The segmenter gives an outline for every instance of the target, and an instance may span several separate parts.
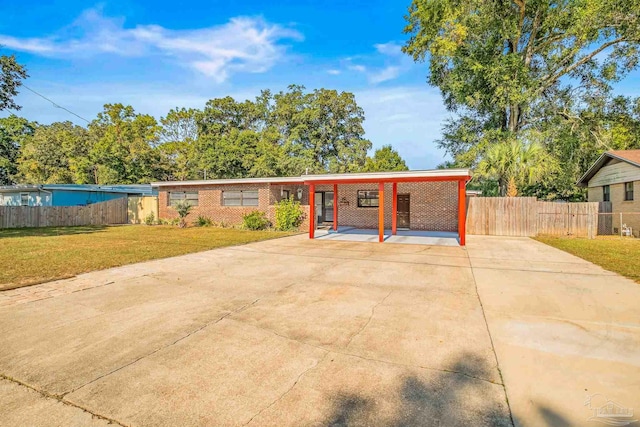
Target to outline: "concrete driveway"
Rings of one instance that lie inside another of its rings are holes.
[[[468,248],[307,240],[303,235],[89,273],[72,279],[0,293],[0,425],[84,426],[113,424],[129,426],[250,425],[503,426],[584,425],[591,412],[584,404],[585,396],[598,392],[624,406],[640,408],[639,285],[530,239],[469,238]]]

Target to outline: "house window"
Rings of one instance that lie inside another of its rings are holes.
[[[185,192],[187,191],[177,191],[175,192],[169,192],[168,198],[168,202],[170,206],[175,206],[178,202],[182,201],[186,201],[192,206],[198,206],[198,191]]]
[[[288,200],[290,196],[290,191],[288,190],[282,190],[281,197],[282,200]]]
[[[259,198],[257,190],[241,190],[239,191],[223,191],[222,195],[223,199],[223,206],[259,206]]]
[[[27,193],[21,193],[20,196],[20,205],[23,206],[29,206],[29,194]]]
[[[604,185],[603,188],[603,201],[605,202],[609,202],[610,200],[610,186],[608,185]]]
[[[379,191],[359,190],[357,193],[357,206],[366,208],[371,207],[379,207]]]
[[[624,191],[625,189],[624,196],[625,194],[624,200],[627,201],[633,201],[634,199],[634,189],[633,182],[626,182],[624,185]]]

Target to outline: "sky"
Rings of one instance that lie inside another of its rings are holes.
[[[450,115],[444,107],[438,89],[427,85],[427,64],[414,62],[399,50],[409,37],[403,33],[404,19],[410,0],[280,0],[273,2],[250,0],[241,1],[191,0],[184,2],[115,0],[95,3],[60,0],[44,2],[0,2],[0,54],[16,54],[19,62],[27,66],[29,77],[25,85],[84,118],[92,120],[106,103],[122,103],[132,105],[138,113],[150,114],[159,118],[175,107],[203,108],[208,99],[230,95],[238,100],[253,99],[262,89],[283,90],[290,84],[302,84],[308,89],[325,88],[352,92],[365,112],[365,136],[372,141],[374,149],[389,143],[399,152],[411,169],[430,169],[446,160],[445,152],[436,148],[442,125]],[[16,100],[23,108],[17,114],[40,123],[69,120],[82,125],[86,123],[22,87]],[[618,89],[625,94],[638,93],[639,72],[624,80]]]

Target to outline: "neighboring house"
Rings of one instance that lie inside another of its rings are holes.
[[[193,207],[189,216],[190,221],[200,215],[207,216],[216,222],[231,225],[241,224],[243,216],[254,210],[264,211],[270,220],[274,221],[276,203],[291,196],[302,205],[307,215],[306,224],[312,237],[318,224],[337,229],[338,225],[366,229],[379,229],[381,242],[385,229],[391,229],[392,235],[399,229],[457,232],[460,236],[460,243],[464,246],[465,190],[466,183],[470,178],[470,171],[466,169],[443,169],[439,170],[312,175],[293,177],[256,178],[161,182],[152,183],[153,188],[158,190],[159,218],[174,218],[178,215],[173,207],[179,200],[188,200]],[[314,215],[309,216],[309,205],[314,206]]]
[[[152,189],[150,185],[88,185],[66,184],[44,184],[40,185],[24,185],[0,186],[0,206],[82,206],[128,196],[139,196],[152,195]]]
[[[588,202],[610,202],[611,220],[614,234],[620,233],[620,213],[622,213],[622,224],[631,227],[634,236],[640,237],[640,150],[619,150],[604,152],[591,167],[580,179],[577,184],[582,187],[588,187]]]

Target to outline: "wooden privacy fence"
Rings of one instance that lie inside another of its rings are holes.
[[[128,222],[131,224],[141,224],[150,213],[154,213],[154,219],[158,220],[158,196],[130,196],[128,199]]]
[[[598,203],[594,202],[576,203],[560,203],[539,201],[534,197],[475,197],[468,200],[466,229],[468,234],[512,236],[535,236],[539,234],[580,236],[592,238],[596,236],[598,229]]]
[[[13,228],[59,226],[74,226],[120,224],[127,224],[127,197],[92,204],[85,206],[0,206],[0,228]]]

